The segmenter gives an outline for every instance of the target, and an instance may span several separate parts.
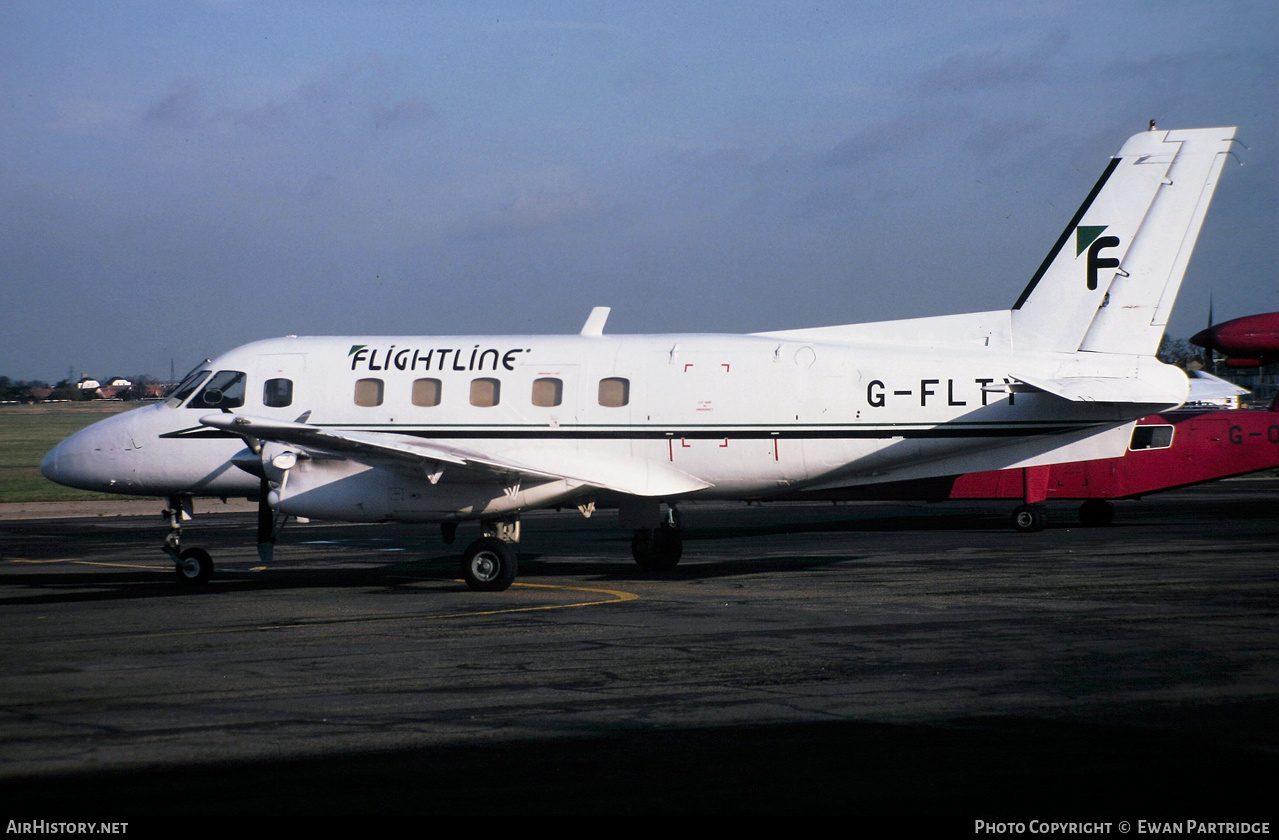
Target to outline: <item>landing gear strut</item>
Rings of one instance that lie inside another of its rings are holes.
[[[493,522],[484,522],[483,527],[485,535],[471,543],[464,552],[461,573],[468,587],[473,590],[493,592],[506,590],[515,580],[518,570],[518,558],[517,545],[520,531],[518,518]]]
[[[682,518],[676,509],[669,508],[658,528],[639,528],[635,530],[632,540],[632,556],[642,570],[649,572],[661,572],[668,571],[677,565],[682,555]]]

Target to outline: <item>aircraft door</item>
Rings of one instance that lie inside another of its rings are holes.
[[[793,373],[798,383],[800,412],[797,418],[798,422],[816,430],[832,430],[848,422],[848,393],[850,386],[850,370],[853,378],[861,376],[854,367],[830,356],[838,351],[824,347],[820,360],[812,346],[803,346],[792,349]],[[805,463],[818,471],[843,465],[851,459],[848,441],[837,436],[819,435],[805,439]]]

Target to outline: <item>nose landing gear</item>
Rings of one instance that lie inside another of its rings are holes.
[[[203,549],[196,547],[181,549],[181,522],[192,519],[193,504],[191,496],[174,495],[169,497],[169,506],[162,513],[169,521],[169,532],[164,541],[163,550],[173,560],[177,579],[180,584],[187,585],[201,584],[207,582],[213,574],[214,566],[210,555]]]
[[[203,548],[193,547],[182,551],[175,565],[179,582],[186,584],[203,584],[213,575],[213,563],[210,555]]]

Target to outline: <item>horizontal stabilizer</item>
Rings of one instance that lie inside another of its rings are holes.
[[[1201,370],[1190,372],[1190,392],[1187,402],[1204,402],[1214,400],[1222,400],[1249,394],[1249,390]]]
[[[1185,401],[1187,385],[1178,390],[1173,388],[1161,387],[1162,383],[1149,382],[1143,379],[1104,377],[1069,377],[1051,378],[1014,375],[1016,381],[1069,401],[1159,405],[1166,408],[1179,405]]]

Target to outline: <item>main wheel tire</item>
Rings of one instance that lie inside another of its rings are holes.
[[[516,550],[512,544],[494,537],[482,537],[469,545],[464,554],[461,571],[463,577],[468,587],[475,591],[497,592],[507,589],[515,580],[518,569],[518,559]]]
[[[1090,527],[1111,525],[1114,518],[1114,505],[1109,501],[1098,499],[1090,499],[1083,502],[1079,508],[1078,517],[1081,524]]]
[[[1024,504],[1016,508],[1012,516],[1012,525],[1015,530],[1022,533],[1029,533],[1043,531],[1047,524],[1047,515],[1043,508],[1037,505]]]
[[[174,564],[179,583],[186,585],[203,584],[211,578],[214,570],[214,564],[208,552],[198,547],[192,547],[181,552],[180,559]]]
[[[656,529],[641,528],[635,531],[632,541],[632,554],[635,561],[643,570],[651,572],[663,572],[675,568],[682,556],[682,530],[664,525]]]

